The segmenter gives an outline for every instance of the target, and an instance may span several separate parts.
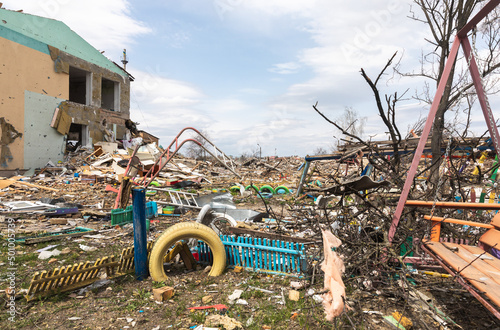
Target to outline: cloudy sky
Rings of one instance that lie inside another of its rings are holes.
[[[407,18],[412,10],[419,14],[409,0],[363,0],[355,1],[321,0],[106,0],[73,1],[69,0],[3,0],[5,9],[21,9],[25,12],[61,20],[115,62],[119,62],[122,50],[126,47],[129,60],[127,70],[136,78],[131,87],[131,118],[140,123],[140,128],[160,137],[160,144],[166,146],[183,127],[189,126],[206,131],[214,142],[227,154],[238,155],[258,150],[260,144],[263,155],[307,155],[319,147],[329,150],[340,133],[313,111],[312,105],[319,101],[318,106],[330,119],[341,120],[345,107],[351,107],[367,119],[364,127],[365,137],[371,136],[375,139],[384,139],[388,136],[376,109],[372,92],[360,74],[361,67],[374,79],[395,51],[402,70],[408,72],[418,69],[420,56],[431,49],[424,39],[429,35],[425,25]],[[402,93],[408,89],[408,98],[399,104],[397,116],[400,129],[405,135],[408,126],[427,113],[429,107],[411,98],[416,89],[422,90],[424,82],[415,78],[402,78],[389,71],[379,84],[381,94]],[[481,110],[475,112],[477,134],[483,131]],[[491,105],[500,104],[497,97],[491,97]]]

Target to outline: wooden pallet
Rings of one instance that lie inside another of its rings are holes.
[[[93,264],[89,261],[64,267],[56,268],[51,271],[36,272],[34,275],[27,293],[26,298],[28,301],[32,300],[36,297],[44,297],[55,293],[68,291],[83,287],[93,283],[99,279],[100,269],[105,268],[107,272],[113,273],[113,269],[119,265],[119,263],[115,261],[113,256],[98,259]]]
[[[120,258],[120,262],[117,270],[117,274],[120,276],[134,271],[135,267],[134,266],[134,247],[129,247],[122,250]],[[154,243],[152,242],[148,242],[147,247],[147,259],[149,263],[149,257]]]
[[[28,289],[28,293],[24,297],[29,301],[41,297],[47,296],[61,292],[69,291],[84,287],[91,284],[100,279],[100,271],[104,270],[107,278],[114,278],[125,275],[134,271],[134,247],[129,247],[122,250],[120,260],[116,261],[114,255],[101,258],[96,260],[93,264],[89,261],[53,269],[50,271],[45,271],[35,273]],[[154,242],[148,242],[147,246],[148,256],[148,260]]]

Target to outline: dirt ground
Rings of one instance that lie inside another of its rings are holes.
[[[201,266],[197,271],[187,271],[180,265],[168,270],[169,278],[165,283],[156,283],[149,278],[143,281],[136,281],[133,274],[120,277],[98,288],[78,290],[28,302],[23,298],[17,300],[15,322],[10,322],[6,307],[0,317],[3,329],[33,329],[37,328],[62,329],[70,327],[77,329],[122,329],[126,328],[149,329],[187,329],[204,323],[209,315],[222,314],[241,322],[244,329],[329,329],[333,328],[358,329],[393,329],[381,317],[398,311],[411,320],[415,329],[440,329],[439,324],[420,308],[414,305],[405,297],[394,293],[400,292],[390,288],[398,282],[389,280],[391,274],[387,274],[389,286],[382,284],[368,291],[354,279],[346,279],[348,311],[332,323],[325,320],[323,306],[306,293],[311,288],[316,293],[321,292],[323,285],[321,276],[317,276],[312,286],[309,281],[302,281],[308,288],[300,290],[302,299],[295,301],[288,300],[289,283],[296,278],[281,276],[273,276],[245,271],[237,273],[229,269],[220,277],[208,277]],[[439,278],[416,274],[414,278],[414,287],[432,297],[436,306],[456,324],[449,324],[449,329],[494,329],[500,327],[500,323],[464,289],[449,278]],[[19,262],[17,281],[22,288],[26,288],[34,272],[53,268],[44,260],[38,260],[36,250],[52,244],[58,244],[60,248],[69,248],[71,252],[56,257],[56,264],[77,263],[112,254],[118,255],[120,250],[132,243],[132,236],[128,235],[111,243],[102,244],[96,240],[86,239],[85,245],[100,247],[95,251],[83,253],[75,240],[41,243],[31,246],[18,246]],[[170,301],[161,303],[152,300],[152,288],[165,286],[174,286],[175,294]],[[191,312],[188,307],[223,304],[229,308],[225,312],[210,310]],[[237,289],[245,290],[241,297],[248,305],[231,303],[228,297]],[[163,221],[149,233],[155,237],[173,221]],[[5,243],[2,247],[2,260],[6,254]],[[271,291],[274,293],[261,292],[258,288]],[[7,301],[2,295],[4,306]]]

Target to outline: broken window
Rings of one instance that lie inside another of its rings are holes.
[[[119,83],[102,77],[101,94],[101,108],[114,111],[119,111]]]
[[[67,150],[72,151],[76,150],[77,146],[86,146],[90,144],[89,133],[89,129],[87,125],[75,124],[71,124],[68,134],[67,141]]]
[[[77,103],[86,105],[90,105],[91,97],[91,92],[90,94],[91,86],[91,73],[74,67],[70,67],[69,74],[69,101]]]

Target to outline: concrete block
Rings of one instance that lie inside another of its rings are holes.
[[[160,302],[168,300],[175,294],[175,292],[174,288],[166,286],[165,287],[153,289],[153,296],[155,300]]]
[[[300,292],[295,290],[289,290],[289,299],[293,301],[298,301],[300,298]]]

